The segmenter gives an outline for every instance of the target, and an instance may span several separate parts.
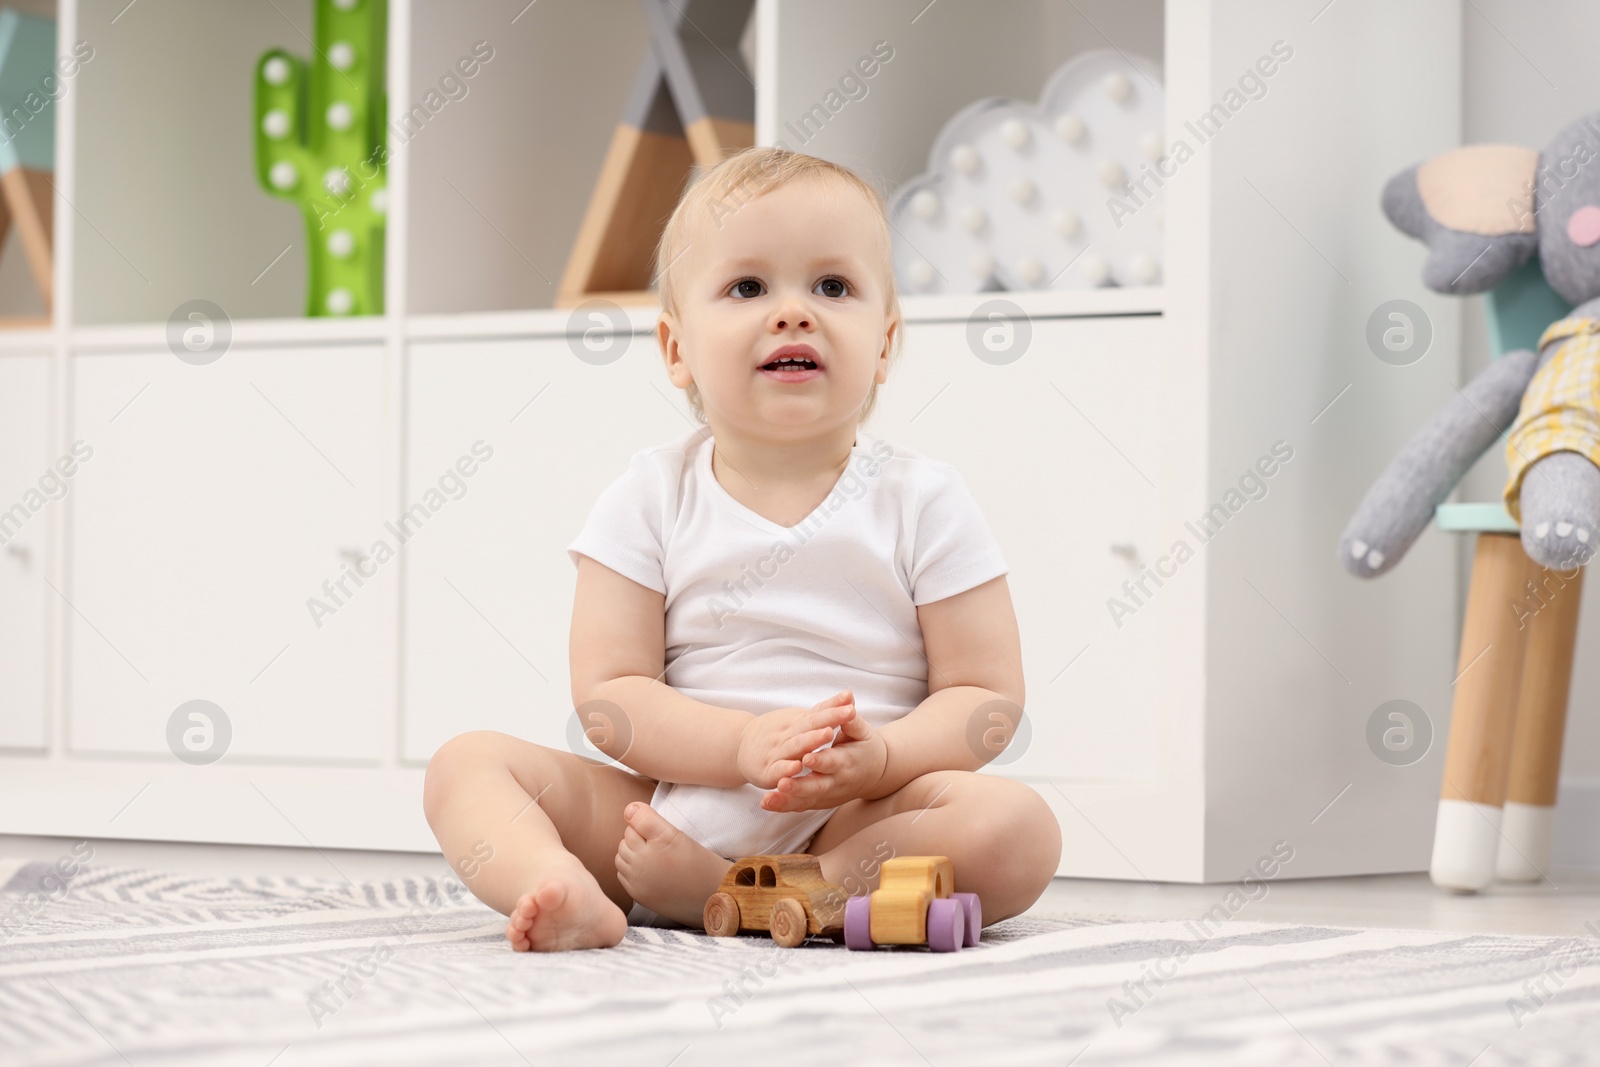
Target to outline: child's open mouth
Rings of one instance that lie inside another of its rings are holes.
[[[783,383],[795,383],[807,381],[822,374],[821,363],[817,352],[809,344],[786,345],[772,353],[772,358],[758,369],[766,376]]]
[[[815,362],[805,359],[785,358],[765,365],[760,369],[764,375],[781,382],[803,382],[821,375],[821,370]]]

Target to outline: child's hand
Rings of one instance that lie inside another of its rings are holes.
[[[832,740],[835,728],[854,715],[853,696],[847,689],[809,708],[780,708],[756,716],[744,727],[737,759],[739,772],[747,781],[764,789],[773,789],[784,777],[802,774],[801,757]]]
[[[800,763],[812,773],[799,776],[785,776],[777,783],[776,790],[763,796],[760,806],[769,811],[786,812],[832,808],[862,796],[880,781],[886,767],[887,747],[882,735],[869,724],[851,703],[849,717],[840,723],[841,735],[832,747],[806,753]]]

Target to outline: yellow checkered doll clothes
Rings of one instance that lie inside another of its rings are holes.
[[[1578,452],[1600,467],[1600,318],[1570,317],[1550,324],[1537,343],[1540,352],[1553,341],[1562,341],[1549,360],[1534,376],[1524,394],[1518,415],[1507,436],[1506,459],[1509,475],[1504,491],[1505,507],[1520,522],[1519,489],[1530,465],[1553,452],[1567,450]]]

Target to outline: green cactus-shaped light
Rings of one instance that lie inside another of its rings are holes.
[[[309,63],[279,48],[264,53],[256,68],[255,101],[256,166],[258,179],[267,192],[302,205],[309,241],[307,315],[379,314],[383,311],[384,233],[386,203],[386,0],[314,0],[315,55]]]

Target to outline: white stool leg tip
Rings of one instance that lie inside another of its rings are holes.
[[[1515,882],[1535,882],[1543,879],[1548,868],[1553,836],[1555,808],[1508,801],[1504,810],[1496,869],[1497,879]]]
[[[1439,806],[1430,871],[1431,879],[1438,887],[1463,891],[1478,891],[1488,886],[1494,879],[1499,848],[1502,811],[1498,807],[1466,801],[1442,799]]]

